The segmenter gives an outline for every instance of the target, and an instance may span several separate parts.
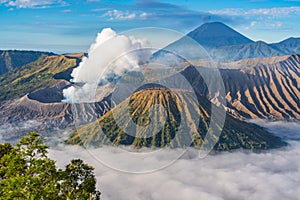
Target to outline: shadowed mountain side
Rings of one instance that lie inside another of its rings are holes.
[[[259,150],[273,148],[277,148],[287,145],[281,139],[269,133],[265,130],[257,125],[246,123],[227,115],[225,124],[223,130],[221,122],[217,120],[214,125],[223,131],[218,142],[218,135],[211,131],[207,131],[210,125],[211,115],[211,106],[214,106],[206,98],[200,97],[197,99],[193,99],[193,93],[189,91],[171,91],[165,88],[156,88],[154,89],[145,89],[137,91],[130,97],[107,113],[96,121],[81,127],[66,142],[70,144],[80,144],[86,146],[98,147],[102,145],[129,145],[136,148],[147,147],[168,147],[172,148],[193,146],[199,149],[202,145],[207,146],[217,143],[213,148],[217,151],[240,149],[244,149]],[[155,105],[160,105],[162,109],[156,109],[154,112],[150,109]],[[149,133],[145,126],[150,126],[151,122],[155,124]],[[210,135],[209,140],[204,140],[206,133]],[[199,123],[195,124],[196,117],[199,119]],[[220,107],[216,112],[222,112]],[[125,114],[128,110],[130,115]]]
[[[300,38],[295,38],[291,37],[278,43],[269,44],[274,48],[276,48],[286,53],[287,54],[291,54],[289,55],[296,54],[300,54]]]
[[[219,61],[223,61],[230,60],[235,61],[244,59],[249,58],[264,58],[278,56],[283,56],[288,54],[290,53],[286,53],[280,49],[276,48],[273,47],[262,41],[257,41],[259,42],[256,42],[244,45],[224,46],[216,48],[213,49],[209,51],[209,53],[213,59],[215,59]]]

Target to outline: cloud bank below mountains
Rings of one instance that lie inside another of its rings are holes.
[[[255,122],[264,126],[275,134],[280,136],[289,142],[289,146],[282,149],[272,150],[259,154],[244,152],[238,152],[230,153],[226,152],[216,155],[210,155],[203,159],[198,159],[198,151],[190,149],[185,155],[170,166],[152,173],[142,174],[137,174],[123,173],[112,169],[100,163],[89,151],[77,146],[65,146],[62,142],[69,136],[66,131],[58,134],[47,140],[51,146],[49,156],[57,161],[57,166],[62,167],[68,163],[72,158],[80,158],[89,164],[94,166],[97,178],[98,188],[101,190],[103,199],[130,199],[134,200],[143,199],[149,200],[168,199],[180,200],[184,199],[195,200],[210,199],[214,200],[225,199],[264,199],[268,200],[297,199],[300,195],[300,136],[299,132],[300,128],[300,123],[276,122]],[[102,154],[108,159],[122,163],[129,166],[138,166],[144,164],[145,160],[137,160],[134,162],[128,162],[130,154],[125,151],[121,152],[112,147],[101,148]],[[37,125],[34,121],[16,126],[10,125],[1,126],[1,135],[5,137],[5,133],[17,133],[20,128],[27,128]],[[173,152],[169,151],[158,157],[150,154],[146,159],[147,163],[164,162],[170,160],[169,154]],[[18,136],[14,135],[13,140]]]
[[[300,135],[299,137],[300,124],[296,123],[275,122],[269,123],[259,122],[276,134],[285,138],[289,141],[290,145],[283,149],[273,150],[258,154],[245,152],[223,153],[212,156],[208,156],[204,159],[198,159],[197,151],[191,149],[180,159],[170,166],[152,173],[144,174],[126,174],[109,168],[100,163],[87,151],[80,147],[72,146],[62,146],[59,148],[51,149],[50,154],[52,158],[57,159],[57,165],[62,166],[72,158],[78,157],[83,159],[90,164],[94,166],[98,182],[98,186],[102,193],[102,199],[129,199],[133,200],[144,199],[148,200],[169,199],[179,200],[184,199],[195,200],[208,199],[212,200],[227,199],[264,199],[268,200],[297,199],[300,195],[300,162],[299,158],[300,154]],[[101,149],[107,157],[113,160],[120,158],[121,154],[126,154],[126,152],[121,153],[115,150],[111,147]],[[169,157],[152,157],[150,153],[148,160],[155,162],[165,161]],[[128,165],[139,165],[144,162],[138,160],[133,163],[128,163]],[[118,162],[129,162],[125,159]]]

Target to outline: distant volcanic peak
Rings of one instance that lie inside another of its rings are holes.
[[[224,46],[239,45],[246,44],[254,42],[253,41],[224,24],[220,22],[213,22],[211,23],[206,23],[197,28],[191,32],[186,35],[190,37],[198,42],[202,45],[208,47],[217,47]]]
[[[200,33],[202,37],[207,37],[222,36],[226,35],[227,36],[234,36],[239,35],[239,33],[235,31],[228,26],[220,22],[213,22],[209,23],[206,23],[200,26],[188,34],[189,36],[196,35],[200,35]]]

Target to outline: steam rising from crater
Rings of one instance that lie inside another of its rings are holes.
[[[78,67],[74,69],[71,75],[73,77],[72,81],[82,86],[80,87],[71,86],[63,91],[64,98],[65,96],[64,102],[71,102],[75,103],[80,102],[91,102],[95,97],[95,90],[99,84],[105,84],[121,76],[126,72],[140,69],[140,64],[147,62],[151,54],[148,43],[145,39],[138,39],[130,36],[130,37],[123,35],[119,35],[110,28],[104,28],[98,35],[95,42],[90,47],[89,52],[87,57],[84,57]]]

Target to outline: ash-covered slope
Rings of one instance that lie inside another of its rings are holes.
[[[283,119],[293,120],[294,119],[300,119],[300,55],[293,55],[284,60],[270,64],[258,64],[257,66],[243,70],[239,70],[234,73],[230,70],[223,70],[223,79],[226,87],[227,95],[226,97],[230,107],[243,116],[249,118],[254,118]]]
[[[98,147],[104,144],[124,145],[128,145],[139,148],[144,147],[172,147],[170,148],[193,146],[197,148],[203,145],[210,145],[204,143],[207,130],[211,139],[218,143],[213,147],[217,151],[240,149],[246,149],[257,150],[282,147],[286,144],[279,138],[269,133],[261,127],[238,120],[228,115],[219,141],[217,135],[213,132],[208,130],[211,117],[211,106],[214,106],[206,98],[200,97],[195,99],[192,92],[188,91],[174,91],[164,88],[152,88],[150,89],[143,89],[138,91],[96,121],[92,123],[80,127],[67,142],[70,144],[81,144],[87,146],[91,146]],[[214,124],[222,130],[222,125],[218,119]],[[145,126],[151,126],[151,123],[155,124],[151,129],[150,135]],[[162,106],[151,111],[151,109],[156,105]],[[199,123],[195,124],[196,117],[199,118]],[[129,115],[126,114],[129,109]],[[221,113],[221,110],[216,111]]]
[[[291,56],[278,57],[259,59],[250,59],[242,60],[237,62],[221,64],[220,72],[224,82],[226,93],[227,105],[231,113],[239,117],[242,117],[250,119],[255,119],[259,118],[275,120],[300,120],[300,55],[293,55]],[[195,88],[204,88],[205,84],[199,77],[197,70],[192,67],[187,67],[183,72],[187,78]],[[206,91],[202,91],[203,95],[207,95]],[[198,70],[203,70],[203,67],[199,67]]]

